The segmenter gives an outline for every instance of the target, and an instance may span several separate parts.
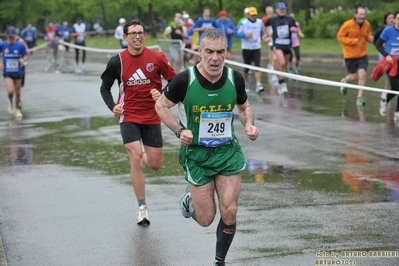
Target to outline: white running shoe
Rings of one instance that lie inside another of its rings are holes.
[[[284,81],[283,83],[279,84],[278,83],[277,90],[278,94],[282,95],[283,94],[287,92],[288,92],[287,85]]]
[[[137,224],[142,225],[149,225],[150,223],[149,217],[146,205],[141,205],[139,208],[138,216],[137,220]]]
[[[379,111],[381,116],[386,116],[387,113],[388,105],[386,101],[387,100],[381,100],[380,102],[380,106]]]
[[[8,110],[9,114],[14,114],[15,112],[15,110],[11,101],[9,99],[8,101]]]
[[[15,114],[15,116],[17,120],[21,120],[23,117],[23,115],[20,109],[16,109]]]
[[[260,93],[264,91],[264,86],[263,88],[262,84],[258,83],[260,84],[257,84],[255,89],[256,93]]]
[[[346,87],[342,86],[340,88],[340,92],[344,95],[348,94],[347,93],[347,89],[348,90]],[[346,78],[342,78],[341,81],[341,83],[346,83]]]

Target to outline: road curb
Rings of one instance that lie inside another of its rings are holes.
[[[1,236],[1,232],[0,234],[0,266],[7,266],[7,263],[5,255],[4,248]]]

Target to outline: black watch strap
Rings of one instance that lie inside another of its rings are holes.
[[[176,137],[179,139],[180,139],[181,132],[185,129],[183,127],[181,128],[175,132]]]

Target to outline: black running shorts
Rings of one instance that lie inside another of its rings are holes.
[[[130,122],[124,122],[120,124],[120,129],[122,138],[124,144],[140,140],[142,140],[143,145],[156,148],[163,147],[162,133],[161,129],[161,125],[150,125],[138,124]]]
[[[6,78],[10,78],[14,80],[18,80],[22,79],[23,75],[24,74],[4,74],[3,77]]]
[[[366,54],[365,56],[358,58],[349,59],[345,59],[345,63],[348,73],[354,74],[355,72],[356,74],[359,69],[363,69],[367,71],[368,63],[368,57]]]
[[[260,49],[251,50],[245,49],[243,49],[242,52],[243,60],[245,64],[251,65],[252,63],[253,62],[255,66],[260,67],[261,51]],[[247,73],[248,73],[249,69],[248,68],[244,68],[244,72]]]

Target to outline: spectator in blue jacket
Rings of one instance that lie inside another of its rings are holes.
[[[61,27],[61,24],[57,29],[57,33],[58,37],[62,38],[63,41],[68,43],[71,41],[72,33],[73,32],[69,25],[67,21],[64,21]],[[68,60],[69,45],[64,45],[65,49],[64,54],[64,59],[67,60]]]
[[[205,30],[212,27],[216,28],[216,26],[215,19],[209,15],[211,15],[211,13],[210,8],[206,7],[204,7],[203,10],[202,17],[198,18],[193,26],[192,26],[188,35],[190,36],[193,35],[194,32],[198,32],[199,36],[198,37],[198,41],[200,37]]]
[[[219,17],[216,21],[216,28],[220,29],[226,35],[227,39],[227,51],[226,58],[229,59],[231,58],[232,40],[232,36],[236,35],[237,30],[233,22],[228,18],[228,14],[225,10],[221,10],[219,13]]]

